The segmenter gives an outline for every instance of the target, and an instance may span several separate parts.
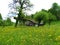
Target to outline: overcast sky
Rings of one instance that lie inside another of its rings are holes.
[[[34,13],[37,11],[40,11],[42,9],[46,9],[46,10],[50,8],[52,5],[52,3],[57,2],[60,6],[60,0],[30,0],[31,2],[31,4],[32,2],[34,6],[32,10],[32,11],[29,12],[29,14]],[[0,12],[4,18],[5,16],[6,18],[6,14],[7,15],[9,11],[8,6],[9,2],[11,2],[11,0],[0,0]]]

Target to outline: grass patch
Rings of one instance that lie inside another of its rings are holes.
[[[60,24],[59,23],[55,24],[57,23],[53,24],[49,25],[51,26],[47,25],[38,27],[34,27],[22,26],[16,28],[12,26],[2,27],[0,27],[0,45],[60,45]],[[59,24],[59,25],[58,26],[58,24]]]

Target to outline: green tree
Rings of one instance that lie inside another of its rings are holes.
[[[47,10],[43,9],[41,10],[47,12],[49,12]]]
[[[60,16],[60,12],[59,14],[60,10],[60,6],[56,3],[53,3],[52,7],[47,11],[49,12],[56,16],[57,20],[59,20]]]
[[[40,24],[41,21],[44,20],[42,21],[46,22],[48,18],[48,13],[43,11],[39,11],[41,12],[37,12],[34,17],[35,20]]]
[[[0,12],[0,18],[2,21],[2,16]]]
[[[20,19],[22,19],[22,17],[21,17],[23,13],[24,10],[29,10],[30,8],[31,6],[32,8],[32,5],[29,0],[13,0],[14,6],[15,7],[17,7],[14,9],[18,10],[19,14],[18,12],[18,18],[17,16],[15,27],[16,27]],[[19,6],[17,4],[18,2]]]
[[[9,26],[13,25],[13,23],[10,18],[6,18],[8,19],[4,20],[4,24],[5,26]]]
[[[4,25],[3,24],[3,21],[1,13],[0,14],[0,26]]]
[[[57,20],[56,16],[52,14],[49,12],[48,15],[49,19],[48,17],[48,20],[49,26],[52,21],[56,21]]]
[[[47,21],[50,25],[51,21],[57,20],[56,19],[56,17],[50,13],[45,11],[39,11],[41,12],[37,12],[34,16],[34,19],[40,24],[41,21],[43,21],[44,25]]]
[[[3,24],[3,20],[0,19],[0,26],[3,26],[4,22]]]

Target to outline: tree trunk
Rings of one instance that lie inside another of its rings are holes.
[[[21,4],[21,6],[19,10],[18,19],[17,17],[15,27],[17,27],[18,22],[22,15],[23,4]]]
[[[38,21],[38,28],[39,26],[41,21]]]
[[[16,19],[15,27],[17,27],[18,21],[20,20]]]

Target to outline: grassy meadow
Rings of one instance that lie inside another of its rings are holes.
[[[16,29],[14,26],[0,27],[0,45],[60,45],[60,22],[55,22],[50,25],[50,26],[47,24],[43,26],[38,27],[24,26],[18,26]]]

